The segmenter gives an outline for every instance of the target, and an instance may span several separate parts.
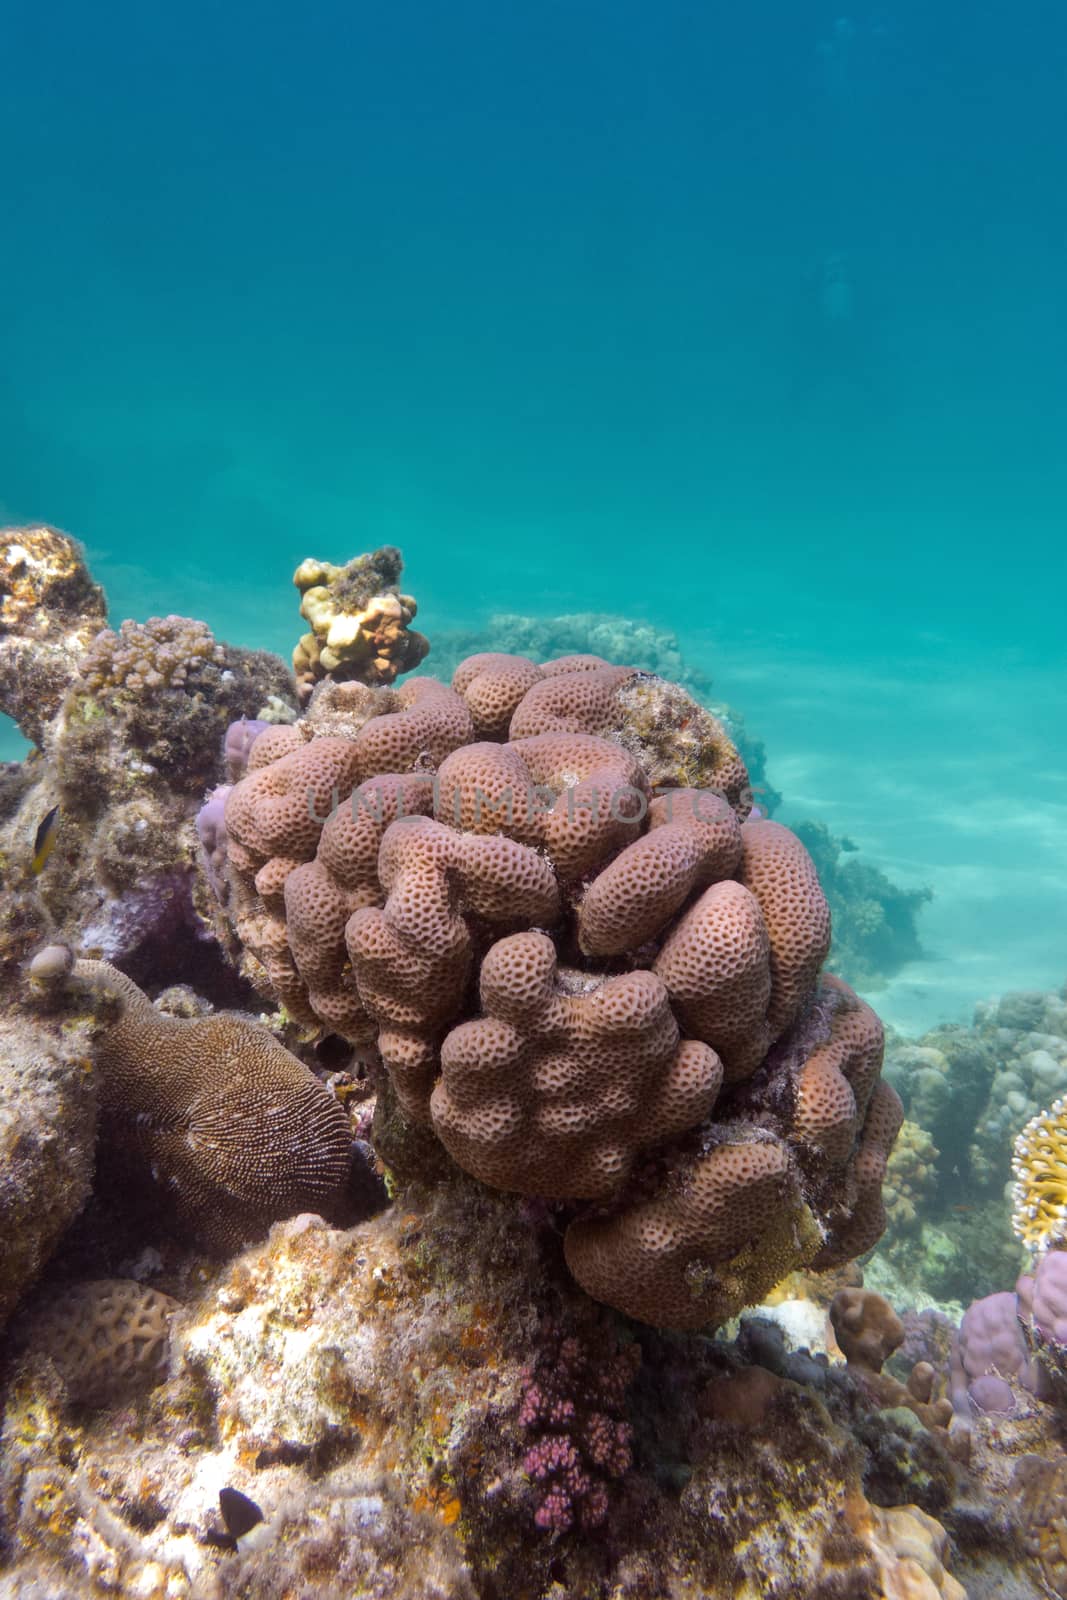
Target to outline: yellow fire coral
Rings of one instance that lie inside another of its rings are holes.
[[[1013,1162],[1013,1229],[1029,1248],[1039,1251],[1067,1238],[1067,1098],[1060,1098],[1028,1123],[1016,1139]]]
[[[398,549],[383,547],[341,566],[306,558],[295,571],[293,581],[301,592],[301,613],[313,630],[302,637],[293,651],[293,664],[302,698],[308,698],[316,683],[328,674],[340,680],[356,679],[371,685],[386,685],[421,662],[430,648],[424,636],[408,627],[418,609],[413,597],[400,593],[396,585],[403,567]]]

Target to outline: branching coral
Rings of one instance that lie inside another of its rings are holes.
[[[883,1036],[876,1018],[838,980],[818,979],[830,936],[828,909],[807,851],[785,827],[753,818],[745,767],[721,725],[674,684],[582,654],[541,664],[496,653],[461,663],[450,687],[416,677],[398,691],[322,683],[301,725],[256,739],[245,775],[225,801],[230,906],[237,934],[291,1014],[362,1043],[374,1040],[404,1111],[435,1132],[458,1163],[483,1182],[545,1201],[598,1204],[570,1220],[565,1253],[573,1274],[593,1296],[648,1321],[689,1327],[723,1319],[800,1263],[830,1268],[871,1247],[885,1224],[879,1191],[900,1119],[899,1100],[879,1078]]]
[[[547,1329],[537,1362],[526,1369],[517,1423],[532,1440],[524,1455],[523,1468],[537,1488],[536,1526],[559,1533],[578,1525],[584,1532],[603,1524],[609,1514],[609,1480],[621,1478],[632,1464],[632,1429],[625,1417],[626,1392],[641,1362],[640,1347],[633,1343],[619,1348],[609,1335],[595,1352],[576,1334],[563,1336]]]

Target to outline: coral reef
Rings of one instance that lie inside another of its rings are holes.
[[[165,1382],[102,1413],[70,1412],[44,1361],[25,1360],[8,1384],[0,1460],[0,1519],[13,1581],[52,1594],[323,1596],[354,1591],[381,1600],[610,1599],[618,1594],[874,1600],[961,1593],[945,1567],[981,1572],[1014,1544],[962,1521],[954,1551],[928,1502],[940,1492],[938,1444],[918,1431],[907,1447],[928,1470],[912,1474],[918,1500],[877,1503],[864,1479],[877,1463],[859,1437],[872,1404],[850,1375],[803,1358],[788,1358],[805,1383],[701,1337],[643,1334],[640,1348],[572,1294],[562,1298],[544,1276],[536,1225],[501,1197],[463,1180],[423,1192],[417,1214],[398,1206],[346,1233],[304,1216],[282,1224],[211,1283],[187,1283],[170,1323],[173,1355]],[[254,1499],[264,1518],[248,1537],[226,1538],[217,1507],[220,1487],[233,1487]],[[572,1529],[559,1489],[570,1478]],[[1018,1596],[1039,1594],[1021,1579]]]
[[[0,704],[36,743],[39,751],[0,788],[0,862],[6,890],[0,914],[0,963],[10,975],[41,941],[59,932],[87,952],[121,963],[146,983],[180,949],[189,975],[232,1000],[236,986],[220,957],[197,882],[196,807],[206,787],[223,776],[223,734],[237,718],[282,719],[295,716],[295,685],[283,662],[263,652],[238,649],[217,642],[202,623],[171,616],[107,629],[103,596],[86,571],[79,548],[64,535],[38,528],[5,533],[0,566]],[[54,814],[55,849],[43,866],[34,860],[34,841],[43,821]]]
[[[354,679],[370,685],[389,685],[401,674],[417,666],[429,652],[429,640],[409,627],[417,609],[415,600],[397,589],[403,565],[399,550],[387,545],[339,566],[308,558],[297,568],[292,580],[301,594],[300,615],[312,626],[293,650],[293,666],[302,700],[308,699],[316,684],[327,676],[338,682]]]
[[[793,833],[768,819],[747,820],[750,804],[745,766],[720,725],[675,685],[583,655],[540,665],[495,653],[460,664],[450,687],[416,677],[398,692],[324,684],[301,725],[256,739],[246,774],[225,799],[227,909],[238,938],[290,1015],[377,1048],[398,1101],[413,1122],[431,1126],[454,1159],[484,1182],[546,1202],[596,1202],[607,1211],[572,1216],[565,1239],[569,1267],[594,1297],[648,1321],[691,1327],[724,1319],[805,1261],[827,1268],[871,1248],[885,1224],[879,1190],[900,1118],[895,1093],[879,1081],[881,1025],[838,979],[818,979],[830,938],[829,913],[810,859]]]
[[[1018,1275],[1023,1253],[1008,1225],[1014,1208],[1018,1239],[1036,1248],[1055,1226],[1057,1198],[1067,1199],[1056,1180],[1056,1111],[1040,1109],[1067,1087],[1067,1005],[1062,991],[1013,993],[977,1006],[972,1026],[942,1026],[913,1041],[891,1036],[887,1042],[885,1075],[902,1096],[908,1118],[892,1159],[903,1190],[898,1190],[891,1172],[885,1197],[891,1220],[881,1257],[895,1275],[895,1292],[961,1301],[996,1292]],[[1012,1176],[1013,1141],[1021,1140],[1027,1152],[1023,1163],[1034,1176],[1021,1205],[1018,1178]]]
[[[847,976],[850,982],[868,988],[923,955],[915,922],[921,909],[932,897],[931,889],[907,890],[895,884],[877,867],[854,856],[855,847],[849,840],[835,838],[824,823],[809,820],[794,823],[794,830],[812,857],[833,915],[834,937],[832,956],[835,969]]]
[[[894,1159],[903,1108],[882,1073],[882,1025],[841,979],[824,974],[831,915],[810,851],[757,800],[729,725],[654,670],[674,662],[667,642],[592,620],[566,649],[484,650],[457,663],[450,686],[425,677],[391,686],[420,648],[397,584],[400,558],[387,550],[340,569],[305,563],[304,714],[282,663],[219,644],[201,624],[172,616],[101,632],[102,602],[70,541],[41,529],[39,568],[13,553],[0,645],[0,684],[38,672],[38,753],[0,776],[0,843],[8,886],[0,930],[0,1134],[2,1149],[0,1316],[16,1305],[0,1377],[0,1588],[17,1596],[367,1596],[374,1600],[878,1599],[1063,1593],[1065,1251],[1045,1252],[996,1314],[968,1312],[949,1367],[942,1321],[895,1311],[863,1284],[857,1264],[885,1227],[883,1185],[901,1235],[922,1246],[927,1213],[959,1196],[947,1151],[978,1167],[973,1131],[1008,1048],[1051,1093],[1055,1005],[1021,996],[969,1030],[945,1030],[896,1062],[914,1117]],[[228,1009],[250,999],[246,978],[283,1008],[264,1024]],[[33,838],[58,805],[55,854],[31,864]],[[957,1072],[968,1125],[926,1082],[924,1070],[946,1087]],[[775,1291],[777,1324],[736,1311]],[[1038,1209],[1056,1220],[1046,1146]],[[659,656],[622,668],[627,637]],[[240,1526],[228,1515],[235,1495],[252,1507]]]

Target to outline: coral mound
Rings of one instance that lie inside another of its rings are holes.
[[[652,1323],[692,1327],[723,1320],[801,1263],[833,1267],[872,1247],[885,1224],[880,1188],[902,1113],[895,1093],[880,1081],[882,1027],[841,981],[818,976],[831,940],[829,912],[808,853],[788,828],[753,818],[745,765],[721,725],[675,684],[583,654],[544,663],[491,652],[459,664],[450,687],[417,677],[398,690],[323,682],[296,727],[259,734],[225,805],[227,910],[261,985],[301,1021],[377,1048],[404,1113],[435,1132],[457,1163],[485,1184],[548,1202],[597,1204],[569,1219],[565,1251],[573,1274],[594,1297]]]

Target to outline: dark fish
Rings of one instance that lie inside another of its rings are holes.
[[[247,1533],[264,1519],[260,1507],[250,1498],[234,1488],[225,1487],[219,1491],[220,1508],[227,1533],[235,1541]]]
[[[50,810],[41,821],[36,831],[31,862],[31,872],[37,876],[43,869],[54,847],[57,835],[60,809],[58,805]]]

